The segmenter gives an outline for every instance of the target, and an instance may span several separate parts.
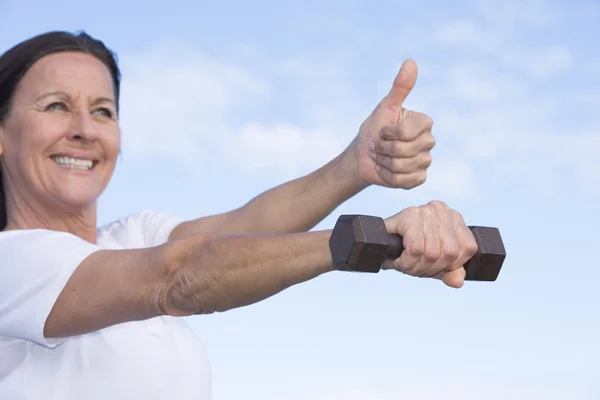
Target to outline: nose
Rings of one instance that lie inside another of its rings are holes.
[[[98,127],[96,123],[90,114],[86,111],[80,111],[82,112],[73,113],[72,123],[70,129],[69,135],[69,139],[76,141],[93,142],[97,140],[99,136],[100,132]]]

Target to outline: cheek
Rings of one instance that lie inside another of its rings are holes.
[[[104,146],[104,150],[106,154],[107,159],[111,161],[116,161],[120,152],[121,146],[121,134],[120,129],[114,129],[109,132],[105,135]]]
[[[68,126],[64,118],[54,118],[51,116],[33,116],[35,117],[23,118],[20,124],[10,131],[11,140],[15,145],[16,148],[25,151],[36,149],[45,149],[51,146],[61,139],[64,135],[65,130]]]

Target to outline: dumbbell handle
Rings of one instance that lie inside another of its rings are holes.
[[[498,229],[486,227],[471,226],[470,229],[474,236],[478,246],[478,251],[473,257],[464,264],[466,275],[466,280],[485,281],[494,281],[498,276],[505,254],[504,250]],[[389,260],[398,259],[404,250],[403,239],[400,235],[394,234],[388,234],[389,243],[386,258]]]
[[[405,249],[403,243],[403,237],[399,235],[393,234],[388,234],[389,242],[386,259],[391,260],[401,257],[400,256]]]

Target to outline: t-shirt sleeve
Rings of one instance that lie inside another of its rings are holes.
[[[28,230],[24,231],[12,231],[0,233],[0,337],[4,338],[28,340],[43,346],[52,348],[64,342],[67,338],[53,339],[45,338],[43,334],[45,323],[57,299],[73,273],[83,260],[102,248],[71,234],[44,230]]]
[[[109,247],[115,245],[119,248],[136,249],[154,247],[159,246],[167,242],[173,230],[186,219],[170,213],[151,210],[145,210],[134,214],[120,218],[110,223],[101,226],[98,230],[100,240],[108,239],[103,244]]]
[[[144,241],[146,246],[150,247],[162,245],[168,241],[171,233],[179,224],[185,221],[182,217],[170,213],[151,210],[145,210],[138,215],[144,234]]]

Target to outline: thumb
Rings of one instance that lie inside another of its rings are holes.
[[[417,78],[418,70],[416,62],[412,59],[408,59],[403,62],[399,71],[394,81],[391,89],[382,102],[383,106],[398,114],[402,108],[404,102],[415,85]]]
[[[444,272],[442,276],[442,280],[447,286],[455,288],[461,288],[465,281],[466,272],[463,267],[458,269]]]

